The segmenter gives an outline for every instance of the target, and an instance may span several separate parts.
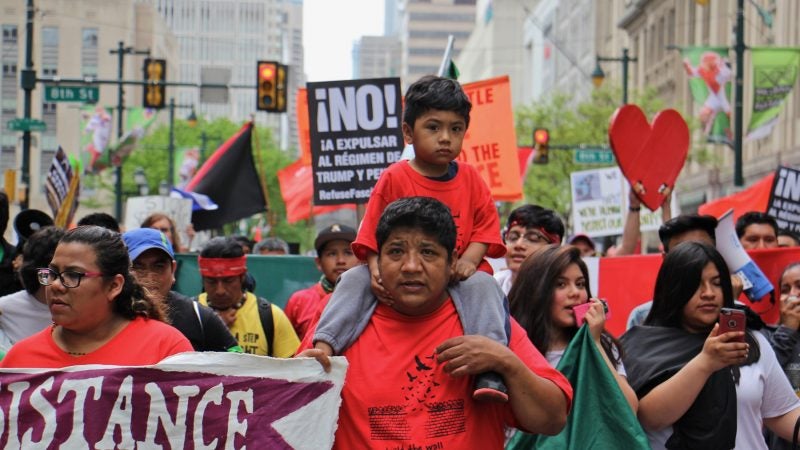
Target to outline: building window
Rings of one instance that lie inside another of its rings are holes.
[[[58,29],[54,27],[42,27],[42,45],[46,47],[58,47]]]
[[[3,43],[10,43],[12,44],[17,43],[17,25],[3,25],[2,27],[3,39]]]

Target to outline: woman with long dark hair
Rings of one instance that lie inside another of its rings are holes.
[[[628,377],[640,400],[638,416],[654,449],[692,448],[717,449],[767,449],[762,432],[762,425],[789,441],[796,421],[800,414],[800,402],[789,384],[766,338],[757,330],[720,332],[719,320],[722,308],[734,308],[730,273],[724,260],[715,247],[699,242],[685,242],[672,249],[665,257],[657,277],[652,308],[643,326],[634,327],[622,337]]]

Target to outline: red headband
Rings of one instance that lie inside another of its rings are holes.
[[[199,255],[198,260],[198,265],[201,276],[205,277],[218,278],[234,276],[243,274],[247,271],[246,262],[246,256],[242,256],[237,258],[205,258]]]
[[[538,231],[544,235],[548,239],[550,244],[554,244],[561,245],[561,238],[557,234],[548,232],[544,227],[526,226],[518,221],[512,221],[507,225],[506,234],[513,226],[521,226],[526,228],[530,228]]]

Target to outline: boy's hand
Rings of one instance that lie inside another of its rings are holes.
[[[325,355],[329,356],[333,356],[334,352],[332,346],[327,343],[323,341],[318,341],[314,342],[314,349],[317,349],[322,351]]]
[[[463,258],[459,258],[456,264],[456,267],[453,275],[455,280],[461,281],[466,279],[475,273],[477,269],[477,265],[472,262],[467,260]]]
[[[305,350],[294,356],[297,357],[306,357],[315,358],[320,364],[325,372],[331,372],[331,363],[328,355],[325,354],[324,351],[317,348]]]
[[[371,289],[376,298],[383,303],[389,306],[393,305],[393,301],[390,294],[382,285],[380,273],[377,262],[377,255],[373,258],[368,258],[368,264],[370,273]]]

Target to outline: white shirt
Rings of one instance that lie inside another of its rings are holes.
[[[7,339],[0,340],[0,350],[5,351],[13,344],[38,332],[52,324],[52,318],[48,306],[40,302],[24,289],[0,298],[0,332],[4,333]]]
[[[737,401],[737,428],[735,449],[744,450],[768,450],[762,431],[762,419],[777,417],[800,407],[800,402],[782,370],[768,341],[760,332],[753,332],[760,349],[760,359],[752,364],[740,367],[740,381],[736,387]],[[663,429],[654,431],[645,429],[653,450],[665,449],[665,443],[672,434],[672,425]]]

